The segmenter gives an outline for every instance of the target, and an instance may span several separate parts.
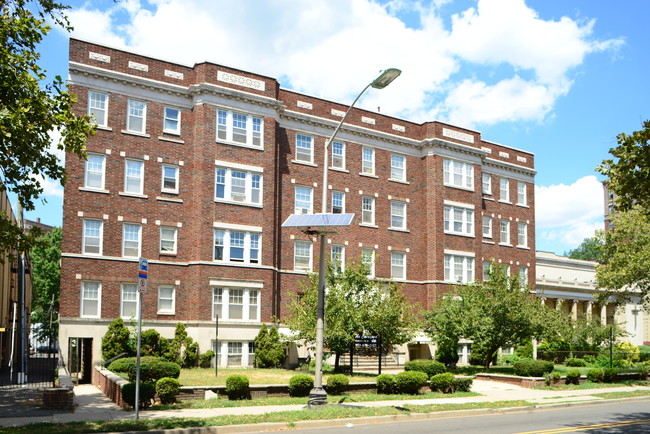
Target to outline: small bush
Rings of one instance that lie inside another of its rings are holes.
[[[473,383],[473,379],[471,378],[456,378],[456,391],[459,392],[469,392],[471,391],[471,387]]]
[[[160,379],[165,377],[178,378],[180,375],[180,367],[177,363],[164,361],[158,358],[150,358],[141,358],[140,367],[140,381],[145,382],[154,383]],[[129,381],[135,381],[136,377],[136,363],[130,366],[128,374]]]
[[[333,395],[339,395],[343,393],[346,389],[349,383],[349,378],[343,374],[336,374],[329,377],[328,376],[326,388],[327,392]]]
[[[608,368],[604,369],[604,374],[603,381],[606,383],[611,383],[615,382],[618,378],[618,370],[615,368]]]
[[[638,364],[637,370],[639,377],[640,380],[646,380],[650,371],[650,366],[647,365],[649,364],[643,363],[639,365]]]
[[[427,377],[426,373],[418,371],[406,371],[397,374],[396,379],[396,388],[399,393],[415,395],[419,393],[420,388],[426,385],[428,377]]]
[[[553,362],[540,360],[523,359],[518,361],[513,364],[514,374],[518,376],[543,377],[545,373],[549,373],[553,371],[554,367]]]
[[[331,365],[327,363],[323,362],[322,363],[322,371],[331,371],[332,369]],[[312,359],[309,364],[309,369],[311,370],[315,370],[315,363],[316,363],[315,359]]]
[[[601,368],[591,368],[587,373],[587,380],[594,383],[600,383],[604,381],[604,370]]]
[[[162,404],[171,404],[175,402],[177,396],[180,392],[180,383],[176,378],[165,377],[158,380],[155,385],[155,390]]]
[[[208,351],[199,355],[199,366],[202,368],[209,368],[212,360],[213,359],[215,355],[214,351],[210,350],[208,350]]]
[[[141,383],[139,390],[139,408],[146,408],[150,406],[155,396],[156,391],[155,389],[155,385],[151,383]],[[121,391],[123,401],[132,407],[136,407],[135,406],[136,383],[132,382],[123,385]]]
[[[578,358],[567,358],[564,364],[568,367],[585,367],[586,363],[584,359]]]
[[[568,370],[565,376],[566,380],[566,384],[573,384],[577,385],[579,384],[580,376],[580,371],[576,369]]]
[[[230,400],[237,400],[250,399],[250,395],[249,380],[246,376],[242,375],[231,375],[226,378],[226,385],[225,392]]]
[[[290,378],[288,387],[290,396],[295,397],[303,397],[308,396],[310,392],[314,386],[314,380],[311,376],[303,374],[299,374],[294,376]]]
[[[396,380],[394,375],[388,374],[381,374],[376,377],[377,393],[380,394],[392,394],[396,392]]]
[[[431,376],[446,372],[446,368],[444,364],[440,362],[434,360],[424,359],[419,359],[417,360],[413,360],[405,363],[404,370],[407,371],[415,371],[424,372],[427,376],[427,378],[431,377]]]
[[[135,358],[131,357],[124,358],[118,359],[110,363],[107,369],[113,372],[117,372],[128,373],[131,365],[135,363]]]
[[[433,392],[441,392],[446,394],[455,392],[457,384],[455,376],[451,373],[440,373],[442,374],[437,374],[431,377],[430,382],[430,387]]]

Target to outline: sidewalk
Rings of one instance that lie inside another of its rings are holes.
[[[353,403],[349,405],[368,407],[405,406],[452,403],[472,403],[522,400],[537,404],[552,404],[566,402],[595,401],[603,399],[592,395],[600,393],[640,390],[650,390],[648,386],[640,386],[564,391],[551,391],[530,389],[508,384],[491,381],[474,380],[472,391],[482,394],[481,396],[431,399],[377,401]],[[42,410],[38,413],[25,417],[23,411],[16,411],[14,416],[0,415],[0,426],[7,427],[43,422],[63,423],[77,421],[111,421],[129,419],[134,419],[135,415],[134,411],[125,411],[108,399],[99,389],[92,385],[80,385],[74,387],[76,410],[72,413]],[[163,410],[158,411],[146,410],[140,412],[140,419],[171,418],[201,418],[228,415],[250,415],[304,409],[305,405],[287,405],[199,409]]]

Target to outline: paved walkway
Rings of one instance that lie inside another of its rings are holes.
[[[0,405],[0,426],[9,427],[41,422],[62,423],[76,421],[106,421],[134,419],[135,415],[133,411],[125,411],[108,399],[99,389],[92,385],[80,385],[74,387],[76,408],[74,412],[67,412],[39,409],[27,392],[13,391],[22,399],[26,399],[28,406],[8,406]],[[602,399],[592,395],[600,393],[645,390],[650,391],[650,387],[641,386],[563,391],[535,390],[493,381],[474,380],[472,390],[482,396],[411,400],[374,401],[349,404],[370,407],[438,404],[447,403],[470,403],[524,400],[535,404],[547,404],[567,402],[594,401]],[[161,410],[160,411],[146,410],[140,412],[140,419],[168,418],[172,417],[197,418],[231,415],[262,414],[266,413],[302,409],[306,405],[279,405],[271,406],[238,407],[205,409]]]

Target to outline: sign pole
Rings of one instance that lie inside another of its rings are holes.
[[[146,290],[147,286],[148,270],[148,260],[142,257],[139,259],[138,274],[138,321],[137,338],[136,371],[135,405],[135,419],[139,421],[140,382],[140,366],[141,340],[142,318],[142,302],[143,294]]]

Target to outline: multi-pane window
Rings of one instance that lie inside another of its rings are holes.
[[[243,346],[243,342],[228,342],[227,366],[241,366],[242,364]]]
[[[217,261],[243,263],[260,264],[260,252],[261,234],[253,232],[222,229],[214,229],[214,260]]]
[[[179,193],[179,169],[177,166],[169,165],[162,165],[162,180],[161,191],[168,193]]]
[[[144,162],[140,160],[126,159],[125,162],[125,169],[124,190],[126,193],[139,194],[143,194],[143,184],[144,166]]]
[[[446,233],[474,236],[474,212],[472,209],[449,205],[444,205],[444,229]]]
[[[344,255],[344,245],[332,245],[331,250],[331,261],[332,265],[337,272],[341,272],[344,271],[345,258]]]
[[[88,318],[100,318],[101,291],[101,282],[97,281],[82,281],[82,287],[80,316]]]
[[[141,240],[141,225],[137,224],[127,223],[123,223],[123,230],[122,256],[127,257],[133,257],[137,258],[141,256],[140,252]]]
[[[173,227],[169,227],[161,226],[160,231],[160,253],[176,253],[177,249],[177,228]]]
[[[294,246],[294,270],[299,271],[312,271],[312,243],[303,241],[295,241]]]
[[[406,203],[398,201],[391,201],[391,228],[400,229],[406,229]]]
[[[88,115],[94,118],[97,126],[103,127],[107,127],[107,113],[108,95],[105,93],[94,91],[89,91],[88,110]]]
[[[492,184],[491,180],[492,178],[490,174],[488,173],[482,173],[482,193],[485,194],[491,195],[492,193]]]
[[[370,248],[363,248],[361,258],[362,264],[367,268],[369,277],[374,277],[375,273],[375,253],[374,249]]]
[[[523,222],[519,222],[518,225],[518,240],[517,245],[521,247],[528,247],[527,242],[527,223]]]
[[[224,167],[217,167],[215,174],[215,199],[221,201],[230,201],[244,204],[257,205],[261,205],[262,197],[262,177],[261,173]]]
[[[345,211],[345,193],[338,191],[333,191],[332,194],[332,213],[344,213]]]
[[[520,266],[519,269],[519,280],[520,288],[525,288],[528,284],[528,267],[526,266]]]
[[[160,314],[175,314],[175,286],[164,286],[158,286],[158,305],[157,312]]]
[[[500,223],[500,243],[503,244],[510,244],[510,222],[507,220],[501,220]]]
[[[140,100],[128,99],[127,130],[132,132],[143,133],[145,132],[146,116],[146,102]]]
[[[105,155],[95,154],[89,154],[85,165],[84,182],[84,186],[87,188],[98,189],[103,190],[105,185]]]
[[[312,198],[313,194],[313,189],[309,187],[297,186],[295,188],[295,214],[311,214],[313,211],[313,202]]]
[[[262,140],[263,122],[262,118],[240,113],[224,110],[217,110],[217,140],[222,141],[259,148],[262,147]]]
[[[406,181],[406,158],[404,155],[396,154],[391,154],[391,179],[401,181]]]
[[[404,280],[406,277],[406,253],[393,251],[391,254],[391,278],[396,279]]]
[[[83,219],[83,236],[82,247],[83,245],[82,253],[86,254],[101,255],[102,253],[102,241],[103,223],[101,220],[87,219]]]
[[[234,321],[259,321],[260,313],[259,290],[255,289],[243,288],[213,287],[212,316],[212,320],[216,319],[216,314],[220,319]]]
[[[362,174],[375,175],[375,153],[374,149],[365,147],[362,150]]]
[[[121,317],[128,319],[133,318],[137,320],[139,312],[138,306],[139,300],[137,288],[136,284],[127,283],[129,284],[121,284]]]
[[[345,144],[341,142],[332,142],[332,162],[331,164],[333,168],[345,169]]]
[[[181,114],[180,109],[173,107],[165,107],[164,112],[163,131],[166,133],[178,135],[180,133],[181,117],[180,119]]]
[[[527,205],[527,203],[526,184],[523,182],[518,182],[517,185],[517,204],[522,205]]]
[[[489,280],[489,275],[490,271],[491,263],[490,261],[484,261],[483,264],[483,281],[485,281]]]
[[[500,201],[506,202],[510,202],[509,195],[509,178],[501,177],[500,180]]]
[[[474,169],[472,164],[462,162],[455,160],[445,159],[443,164],[444,174],[444,184],[450,186],[473,189],[473,177]]]
[[[444,280],[448,282],[467,283],[474,281],[474,258],[470,256],[448,254],[444,254]]]
[[[374,225],[375,219],[375,205],[374,207],[375,202],[374,198],[369,196],[362,196],[362,223]]]
[[[295,160],[309,163],[313,163],[313,153],[314,149],[313,144],[313,137],[302,134],[296,134]]]
[[[490,238],[492,238],[492,217],[488,216],[483,216],[482,221],[482,231],[483,237]]]

